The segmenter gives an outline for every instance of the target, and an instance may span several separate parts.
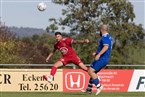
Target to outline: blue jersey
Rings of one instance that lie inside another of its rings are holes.
[[[113,44],[111,36],[107,33],[108,34],[103,35],[99,42],[98,50],[97,50],[96,54],[97,54],[101,51],[104,46],[104,45],[108,45],[108,47],[107,51],[103,53],[100,57],[100,59],[105,59],[109,61],[111,52],[112,50],[112,46]]]

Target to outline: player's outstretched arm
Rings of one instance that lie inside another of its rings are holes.
[[[89,43],[90,42],[89,39],[86,39],[82,40],[73,40],[74,45],[76,43]]]
[[[55,53],[56,49],[53,49],[53,50],[48,56],[46,59],[46,62],[48,62],[52,55]]]

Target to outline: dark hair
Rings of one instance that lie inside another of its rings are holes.
[[[62,35],[61,32],[55,32],[55,36],[58,35]]]

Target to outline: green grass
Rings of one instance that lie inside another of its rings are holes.
[[[95,93],[90,94],[78,93],[71,93],[55,92],[0,92],[0,97],[140,97],[145,97],[145,92],[125,92],[121,93],[117,92],[112,92],[112,93],[110,92],[106,93],[108,92],[103,92],[101,93],[97,96],[95,94]]]

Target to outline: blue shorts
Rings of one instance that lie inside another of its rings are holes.
[[[104,67],[108,64],[109,60],[107,59],[98,59],[100,60],[96,60],[92,62],[91,67],[96,70],[95,72],[97,73],[98,72]]]

